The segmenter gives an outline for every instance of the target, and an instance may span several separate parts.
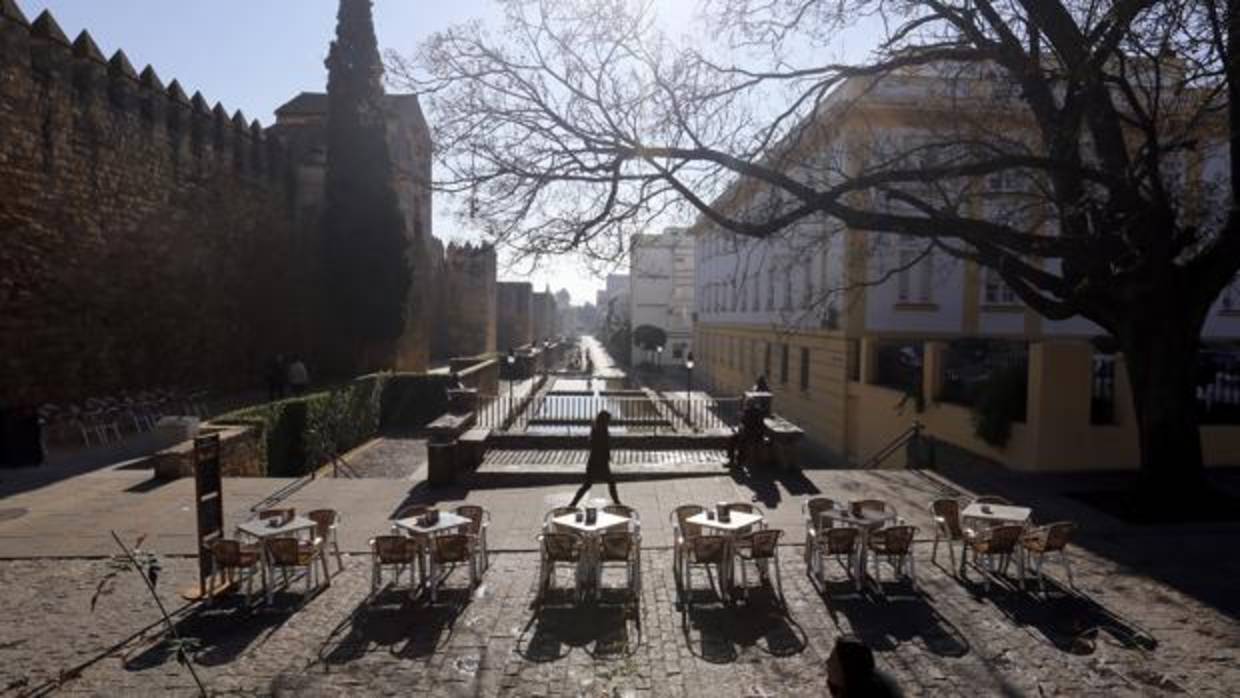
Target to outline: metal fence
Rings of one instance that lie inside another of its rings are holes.
[[[715,398],[707,397],[654,399],[644,396],[624,396],[601,394],[551,394],[531,396],[481,396],[477,419],[478,426],[498,431],[571,434],[587,433],[598,413],[606,409],[611,415],[612,433],[688,433],[714,429],[729,429],[739,422],[740,398]]]

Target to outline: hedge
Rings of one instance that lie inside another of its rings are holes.
[[[256,406],[223,415],[213,422],[253,426],[261,430],[265,443],[265,473],[271,477],[296,477],[306,474],[324,463],[334,454],[343,453],[374,437],[379,431],[381,410],[389,374],[375,374],[361,377],[335,389]]]

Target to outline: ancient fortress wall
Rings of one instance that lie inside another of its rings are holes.
[[[462,357],[475,356],[496,351],[497,289],[496,279],[497,261],[495,249],[490,245],[450,244],[444,257],[442,281],[444,301],[440,308],[441,319],[437,323],[435,354],[444,357]]]
[[[529,345],[533,340],[533,318],[532,314],[533,288],[529,282],[499,282],[497,290],[497,350],[503,352]]]
[[[287,156],[275,140],[265,138],[261,127],[195,94],[190,98],[175,80],[165,85],[150,66],[138,74],[122,51],[106,59],[86,32],[70,43],[49,13],[28,24],[10,0],[0,0],[0,153],[0,403],[34,404],[157,385],[208,386],[217,389],[259,385],[262,362],[274,352],[304,353],[312,336],[314,251],[319,248],[312,226],[299,226],[293,208],[293,185]]]

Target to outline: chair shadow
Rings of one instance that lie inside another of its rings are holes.
[[[841,613],[848,619],[848,632],[857,636],[876,651],[894,651],[903,643],[920,640],[927,650],[937,656],[956,658],[964,657],[972,650],[969,641],[957,627],[933,606],[933,597],[923,590],[912,586],[907,581],[881,582],[882,594],[875,592],[872,584],[858,592],[853,581],[826,580],[825,584],[812,577],[811,582],[827,604],[829,613],[838,626]]]
[[[579,648],[595,660],[612,660],[632,656],[641,645],[640,611],[628,590],[606,588],[599,591],[598,598],[591,602],[578,603],[573,589],[553,588],[545,593],[544,598],[533,605],[533,613],[518,637],[517,652],[526,660],[537,663],[547,663],[563,659]]]
[[[736,603],[726,603],[714,589],[697,588],[693,590],[692,604],[684,603],[684,595],[678,603],[682,611],[682,628],[688,648],[696,657],[713,664],[728,664],[738,661],[743,650],[754,649],[774,657],[788,657],[801,653],[808,646],[806,633],[788,613],[783,603],[767,583],[745,589]]]
[[[468,588],[440,588],[436,604],[432,604],[424,589],[414,598],[407,588],[388,585],[368,597],[331,631],[318,650],[319,661],[329,665],[347,664],[375,651],[385,651],[397,658],[414,658],[427,657],[445,648],[451,639],[454,624],[472,600],[473,590]]]
[[[1027,590],[1021,590],[1019,580],[1006,578],[992,583],[989,594],[982,591],[982,582],[974,577],[960,582],[972,591],[986,598],[1016,625],[1034,629],[1059,651],[1087,656],[1096,650],[1096,641],[1099,634],[1105,631],[1124,649],[1152,651],[1158,646],[1158,639],[1132,621],[1119,615],[1083,592],[1063,585],[1059,581],[1047,576],[1043,595],[1036,581],[1031,581]]]
[[[193,654],[195,663],[208,667],[225,665],[234,661],[275,632],[306,604],[320,593],[321,589],[304,598],[303,594],[281,590],[275,593],[271,604],[247,608],[242,594],[225,596],[212,603],[200,605],[176,623],[177,634],[182,638],[196,640],[197,647]],[[164,635],[133,658],[125,658],[124,667],[131,671],[141,671],[158,667],[169,661],[177,662],[175,654],[169,646]]]

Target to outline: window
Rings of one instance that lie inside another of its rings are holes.
[[[785,385],[788,381],[789,367],[789,345],[785,344],[781,344],[780,347],[781,351],[780,362],[780,383]]]
[[[986,268],[984,278],[984,303],[988,305],[1014,305],[1019,303],[1019,299],[1009,285],[1004,281],[999,273],[995,269]]]
[[[806,347],[802,347],[800,352],[801,356],[800,367],[800,390],[805,391],[809,390],[810,380],[810,349]]]
[[[933,253],[925,253],[924,257],[914,263],[922,253],[920,249],[903,247],[899,250],[898,259],[899,271],[897,275],[898,293],[898,301],[904,303],[933,303]]]

